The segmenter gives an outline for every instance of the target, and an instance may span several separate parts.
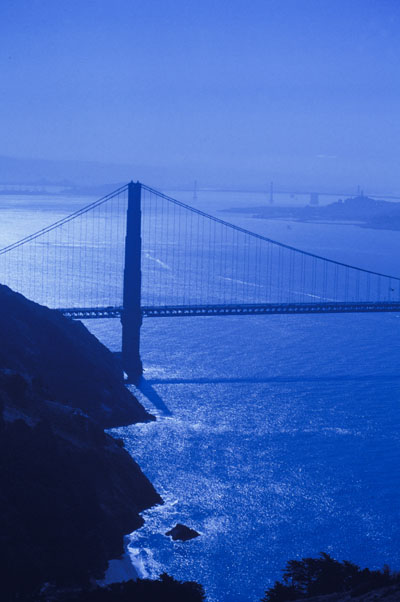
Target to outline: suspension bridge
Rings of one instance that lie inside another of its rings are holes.
[[[143,317],[221,316],[226,315],[339,313],[348,312],[385,312],[400,311],[400,278],[355,267],[286,245],[234,225],[196,209],[140,183],[131,183],[40,230],[0,250],[0,281],[31,299],[59,311],[73,319],[120,318],[122,325],[122,363],[129,380],[135,382],[142,372],[140,353],[140,330]]]

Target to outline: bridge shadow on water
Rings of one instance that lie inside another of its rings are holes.
[[[400,381],[400,374],[376,374],[354,375],[343,374],[339,375],[305,376],[300,375],[294,376],[260,377],[218,377],[212,378],[208,377],[147,379],[142,377],[135,387],[159,412],[165,416],[172,416],[172,412],[161,397],[154,388],[154,385],[197,385],[220,384],[295,384],[329,383],[356,382],[362,383]]]
[[[139,391],[159,412],[166,416],[171,416],[172,413],[159,395],[152,386],[152,384],[157,384],[145,379],[142,375],[139,382],[134,385],[135,389]],[[113,352],[113,355],[122,370],[121,356],[122,356],[121,352]]]
[[[147,380],[142,376],[140,380],[136,385],[136,387],[149,402],[161,413],[166,416],[171,416],[172,413],[159,395],[152,386],[152,384],[156,384],[149,380]]]
[[[400,374],[381,374],[349,375],[343,374],[340,375],[304,376],[300,375],[296,376],[260,377],[220,377],[210,378],[206,377],[190,378],[180,378],[150,379],[146,381],[146,386],[153,391],[152,385],[167,384],[249,384],[288,384],[315,383],[356,382],[369,382],[400,381]]]

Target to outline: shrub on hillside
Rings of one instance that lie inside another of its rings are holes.
[[[206,598],[202,586],[194,582],[181,582],[164,573],[158,580],[139,579],[136,581],[130,581],[122,583],[117,583],[104,587],[99,587],[91,591],[83,591],[74,595],[70,593],[64,595],[60,594],[55,597],[52,595],[51,600],[58,602],[173,602],[205,602]],[[42,598],[40,602],[46,602],[46,598]]]
[[[300,560],[290,560],[287,564],[283,575],[282,582],[277,581],[272,588],[267,590],[261,602],[287,602],[309,598],[313,596],[352,591],[362,593],[399,582],[399,575],[391,573],[387,567],[383,571],[366,569],[362,569],[353,563],[346,561],[341,562],[334,559],[328,554],[322,553],[319,558],[304,558]]]

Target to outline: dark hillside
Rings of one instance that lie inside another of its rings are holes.
[[[123,536],[140,526],[144,522],[138,512],[162,501],[139,467],[118,442],[104,432],[103,426],[149,419],[148,415],[133,396],[126,390],[112,355],[80,324],[71,322],[57,313],[32,303],[4,287],[0,288],[0,598],[4,602],[37,595],[42,584],[46,582],[54,583],[58,587],[87,584],[103,574],[109,560],[123,553]]]
[[[58,312],[39,305],[12,291],[7,287],[0,285],[0,367],[6,368],[32,375],[46,393],[47,398],[81,410],[92,417],[105,428],[115,426],[119,426],[152,419],[149,415],[123,384],[122,372],[115,361],[112,353],[95,338],[80,322],[66,319]]]

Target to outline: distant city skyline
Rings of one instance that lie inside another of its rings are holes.
[[[400,187],[397,167],[400,153],[399,74],[397,64],[400,53],[400,5],[394,0],[267,0],[189,3],[178,0],[140,2],[124,0],[90,2],[37,0],[5,0],[0,7],[2,92],[0,99],[1,157],[112,164],[104,179],[112,179],[112,173],[131,173],[134,178],[186,185],[195,180],[201,185],[269,187],[270,181],[289,186],[355,188],[358,184],[366,190],[398,191]]]

